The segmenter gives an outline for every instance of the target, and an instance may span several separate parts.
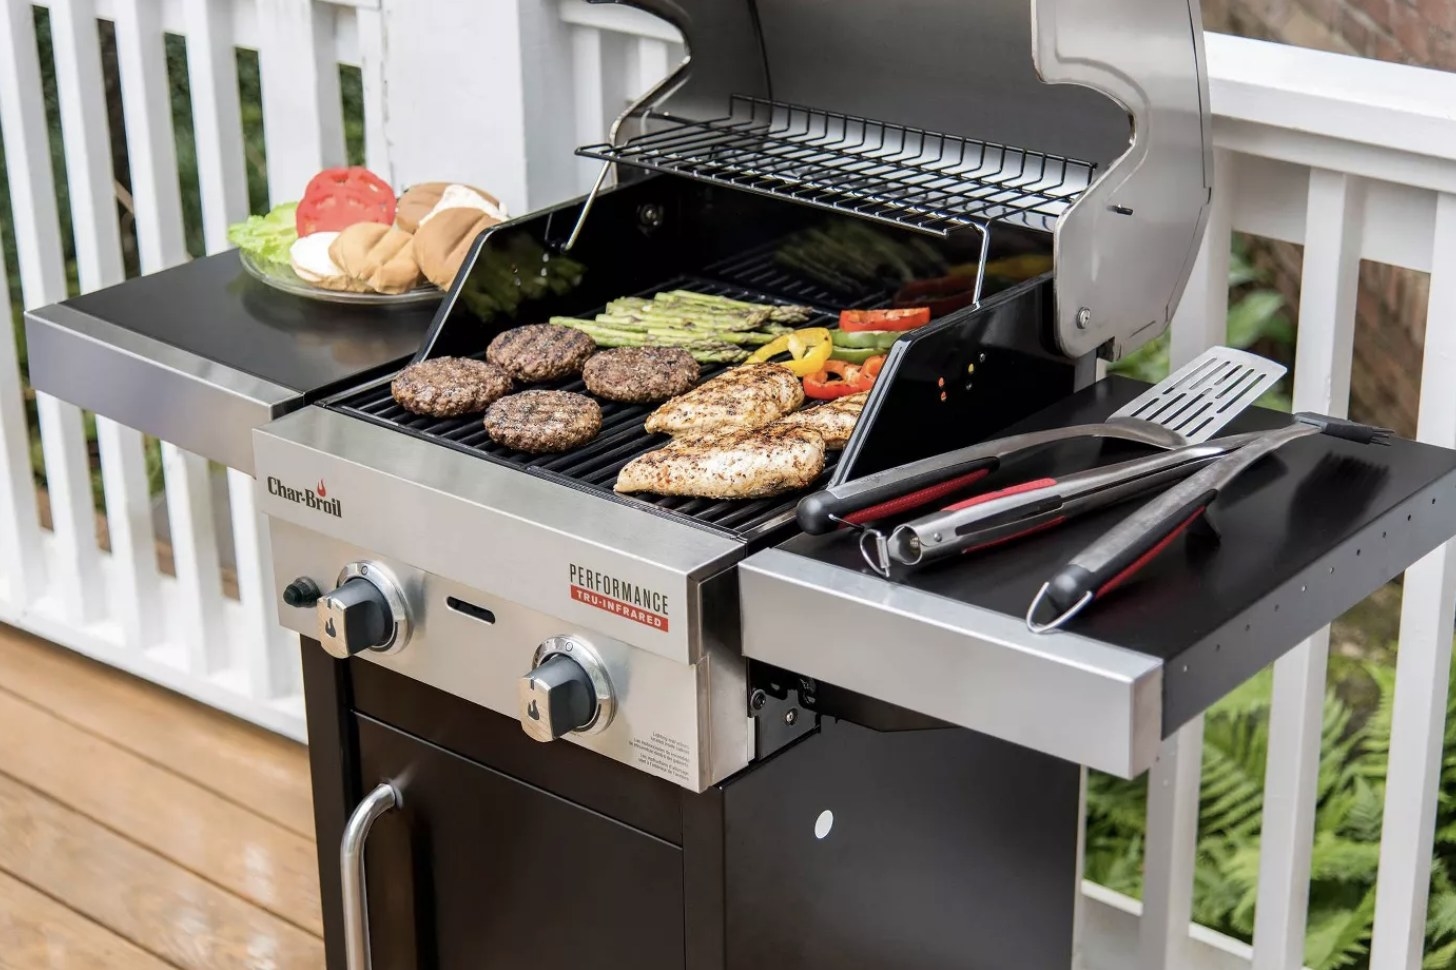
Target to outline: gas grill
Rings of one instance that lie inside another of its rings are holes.
[[[604,166],[591,194],[486,230],[433,317],[313,308],[250,283],[227,254],[28,315],[35,386],[254,473],[270,532],[281,622],[301,636],[330,968],[593,965],[638,970],[1069,967],[1084,765],[1130,777],[1150,766],[1162,741],[1229,690],[1456,532],[1456,454],[1403,441],[1372,455],[1327,437],[1296,441],[1221,498],[1222,549],[1189,539],[1064,632],[1038,637],[1021,620],[1039,580],[1126,511],[1097,512],[1050,534],[902,576],[865,569],[854,534],[798,535],[794,494],[755,502],[620,496],[611,489],[623,465],[667,440],[644,432],[645,406],[606,405],[597,439],[566,454],[528,455],[491,444],[477,416],[436,420],[405,413],[388,389],[406,357],[479,356],[496,333],[556,316],[589,316],[615,298],[681,289],[814,308],[818,326],[842,309],[913,303],[917,285],[958,273],[970,290],[893,347],[851,440],[817,484],[837,484],[998,434],[1101,420],[1140,390],[1130,380],[1095,380],[1098,359],[1116,359],[1163,331],[1177,306],[1203,230],[1212,179],[1199,13],[1195,0],[914,0],[631,0],[683,29],[692,58],[618,118],[608,141],[579,150]],[[986,489],[1117,459],[1119,445],[1081,440],[1047,449],[984,483]],[[1284,418],[1253,409],[1233,429],[1269,428]],[[294,359],[275,334],[306,332]]]

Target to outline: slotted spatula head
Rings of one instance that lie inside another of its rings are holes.
[[[1183,436],[1190,445],[1205,442],[1254,402],[1286,373],[1287,367],[1262,357],[1227,347],[1216,347],[1210,349],[1114,413],[1113,418],[1132,418],[1156,423]]]

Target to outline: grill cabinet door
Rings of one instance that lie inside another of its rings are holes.
[[[403,807],[380,818],[368,839],[366,860],[371,946],[375,970],[478,970],[485,967],[529,967],[533,970],[682,970],[684,964],[682,855],[678,847],[360,715],[358,722],[363,792],[386,780],[399,788]]]

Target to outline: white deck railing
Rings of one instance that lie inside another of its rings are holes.
[[[572,145],[600,139],[611,117],[682,57],[674,31],[637,11],[570,0],[513,0],[495,5],[421,0],[49,0],[79,285],[88,291],[123,278],[96,19],[114,20],[142,269],[153,272],[187,258],[163,50],[164,31],[186,35],[206,248],[225,248],[225,226],[247,210],[235,46],[259,48],[269,182],[274,199],[293,198],[315,169],[344,158],[337,63],[359,64],[364,75],[367,164],[395,182],[452,177],[489,186],[518,212],[580,193],[596,167],[571,156]],[[1456,76],[1212,35],[1208,47],[1218,160],[1216,212],[1172,338],[1176,362],[1223,338],[1229,236],[1234,230],[1305,245],[1295,400],[1297,408],[1343,413],[1350,383],[1358,263],[1363,259],[1432,272],[1419,424],[1422,441],[1456,445]],[[0,341],[0,619],[294,737],[303,737],[295,647],[273,622],[267,541],[246,476],[228,473],[229,520],[218,523],[206,461],[165,445],[165,501],[177,578],[159,572],[141,435],[102,419],[97,424],[110,552],[98,546],[82,414],[43,394],[37,402],[52,529],[41,528],[14,344]],[[1086,967],[1297,969],[1304,937],[1328,635],[1321,633],[1277,664],[1264,814],[1256,931],[1253,948],[1190,925],[1202,725],[1193,723],[1168,744],[1151,778],[1145,909],[1098,886],[1085,887],[1080,956]],[[1377,970],[1412,970],[1420,965],[1456,592],[1456,564],[1450,546],[1417,564],[1406,576],[1372,965]],[[68,296],[31,4],[4,0],[0,18],[0,128],[7,158],[24,304],[33,308]],[[225,597],[216,563],[230,531],[240,599]],[[0,318],[10,310],[0,284]]]

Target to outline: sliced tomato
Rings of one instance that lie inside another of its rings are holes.
[[[393,223],[396,210],[396,197],[389,185],[368,169],[357,167],[333,168],[319,172],[309,183],[295,213],[296,229],[300,237],[326,231],[340,231],[361,222],[375,222],[388,225]]]
[[[865,310],[843,310],[840,315],[840,328],[847,332],[874,331],[905,331],[917,328],[928,323],[931,317],[929,308],[921,306],[889,309]]]

